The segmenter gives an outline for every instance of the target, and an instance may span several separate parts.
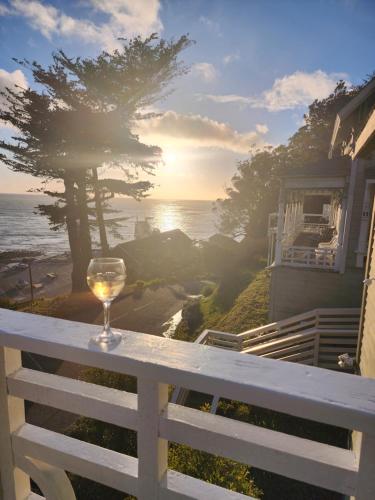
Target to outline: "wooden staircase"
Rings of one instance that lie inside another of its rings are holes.
[[[327,308],[325,309],[317,309],[238,334],[206,330],[199,336],[195,342],[224,349],[239,351],[244,354],[251,354],[263,357],[321,367],[335,370],[339,369],[338,358],[339,354],[347,353],[351,356],[355,356],[359,329],[360,308]],[[172,397],[172,402],[184,405],[189,391],[176,387]],[[210,410],[215,414],[219,398],[215,394]]]

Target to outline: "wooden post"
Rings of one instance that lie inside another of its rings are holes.
[[[168,385],[159,383],[153,380],[138,378],[138,404],[139,424],[137,436],[138,462],[138,500],[156,500],[161,499],[160,484],[167,472],[168,458],[168,444],[167,440],[159,438],[159,418],[162,411],[168,404]]]
[[[284,191],[282,186],[280,190],[279,203],[278,215],[277,230],[276,240],[275,255],[275,265],[281,265],[282,259],[282,245],[284,225]]]
[[[350,229],[353,206],[355,186],[358,173],[358,160],[351,160],[351,171],[348,189],[347,199],[343,199],[343,206],[345,202],[345,212],[343,212],[344,219],[342,225],[340,224],[340,230],[338,240],[338,263],[336,267],[341,274],[345,272],[347,254],[349,241]]]
[[[28,476],[15,466],[11,440],[11,433],[18,429],[25,422],[24,401],[13,396],[9,396],[7,392],[6,376],[15,371],[21,367],[21,351],[0,346],[0,451],[0,500],[24,500],[30,493],[30,481]]]
[[[355,498],[357,500],[373,500],[375,497],[375,436],[363,433],[362,436],[359,460],[359,466],[357,486]]]
[[[30,287],[31,306],[31,308],[32,308],[34,300],[33,283],[32,277],[31,262],[28,262],[29,279]]]

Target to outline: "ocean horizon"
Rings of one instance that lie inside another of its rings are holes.
[[[143,220],[148,217],[151,226],[163,232],[174,229],[180,229],[193,239],[198,240],[205,240],[217,232],[216,225],[217,218],[212,209],[213,205],[213,200],[185,200],[157,199],[147,198],[139,202],[130,198],[114,198],[109,204],[109,208],[114,212],[107,214],[108,218],[121,217],[129,217],[127,221],[122,221],[119,229],[120,239],[108,230],[108,238],[111,246],[134,239],[134,228],[136,220]],[[7,193],[0,193],[0,252],[19,250],[36,250],[47,256],[69,251],[69,245],[66,230],[62,228],[56,231],[52,230],[47,218],[37,213],[36,205],[53,202],[52,198],[45,195],[30,193],[17,194]],[[94,248],[99,245],[97,232],[93,230],[93,244]]]

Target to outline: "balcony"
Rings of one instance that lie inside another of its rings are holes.
[[[243,354],[197,343],[188,343],[127,331],[123,332],[123,342],[112,351],[105,352],[90,343],[90,338],[99,327],[0,309],[0,458],[2,498],[7,500],[38,499],[42,497],[30,492],[29,475],[36,481],[48,500],[73,500],[75,496],[65,470],[136,496],[139,500],[235,499],[250,498],[168,469],[168,441],[180,443],[285,476],[363,500],[374,500],[375,493],[375,380],[308,366]],[[168,402],[168,385],[177,386],[240,401],[279,412],[362,432],[362,446],[358,453],[210,414]],[[24,399],[132,429],[137,432],[138,459],[124,455],[25,423]],[[135,376],[138,383],[138,395],[24,368],[21,363],[20,351],[24,351]]]
[[[283,265],[295,267],[303,267],[317,269],[337,270],[338,264],[338,236],[333,234],[333,226],[327,221],[325,222],[320,215],[312,214],[302,214],[301,219],[298,223],[294,222],[288,229],[284,228],[278,242],[278,231],[282,231],[278,226],[278,214],[273,213],[269,215],[268,236],[269,241],[268,250],[268,265]],[[332,238],[328,241],[318,242],[323,238],[324,234],[332,232]]]

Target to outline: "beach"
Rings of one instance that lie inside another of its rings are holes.
[[[59,255],[45,257],[36,255],[29,255],[29,252],[5,252],[0,255],[0,297],[6,297],[17,302],[27,301],[31,299],[30,281],[30,269],[32,278],[34,298],[44,297],[48,298],[69,293],[71,286],[71,272],[72,266],[70,255],[66,253]]]

